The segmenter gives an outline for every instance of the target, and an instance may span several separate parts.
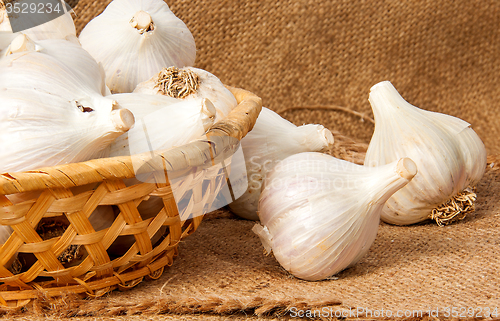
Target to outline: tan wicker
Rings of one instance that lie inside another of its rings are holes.
[[[42,292],[50,296],[59,296],[66,292],[86,294],[93,297],[100,296],[114,289],[129,289],[141,282],[145,277],[155,279],[161,276],[165,266],[170,266],[177,253],[178,242],[196,230],[203,218],[202,211],[213,199],[190,193],[190,208],[200,212],[187,218],[179,215],[171,186],[165,182],[165,176],[184,175],[195,168],[198,176],[203,172],[203,183],[210,184],[209,191],[217,192],[223,184],[221,171],[210,170],[214,160],[237,147],[236,143],[253,127],[262,107],[261,99],[250,92],[241,89],[228,87],[237,99],[238,105],[224,120],[215,124],[204,138],[181,147],[171,149],[153,154],[134,155],[134,165],[131,157],[117,157],[56,166],[22,173],[6,173],[0,175],[0,224],[10,226],[14,231],[0,249],[0,305],[16,307],[26,304]],[[110,227],[96,232],[88,219],[98,205],[116,205],[119,209],[119,214]],[[70,224],[61,235],[43,240],[36,229],[42,218],[65,217]],[[143,220],[138,210],[138,204],[152,196],[161,197],[164,206],[156,216]],[[107,250],[117,237],[133,234],[136,242],[121,256],[111,260]],[[77,264],[69,267],[63,265],[58,258],[71,245],[83,246],[88,255]],[[135,177],[134,169],[138,158],[143,164],[140,168],[156,169],[152,183],[138,183],[127,187],[123,180]],[[35,258],[33,264],[22,272],[13,272],[6,267],[16,257],[16,253],[32,253]],[[33,195],[31,199],[14,204],[8,199],[19,193]],[[153,245],[152,236],[163,227],[168,227],[160,241]],[[75,186],[88,186],[94,184],[94,188],[75,193]]]

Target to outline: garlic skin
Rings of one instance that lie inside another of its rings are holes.
[[[25,52],[39,52],[51,56],[67,67],[67,71],[74,73],[84,83],[88,90],[99,92],[104,96],[111,94],[105,83],[105,77],[102,65],[98,64],[92,56],[85,50],[80,45],[76,36],[68,36],[64,39],[51,39],[35,41],[30,37],[25,34],[19,33],[13,40],[7,48],[0,53],[1,56],[7,56],[14,53]]]
[[[453,116],[422,110],[405,101],[390,82],[384,81],[372,87],[369,98],[375,116],[375,130],[366,154],[365,166],[378,166],[392,162],[402,157],[410,157],[417,165],[420,171],[411,182],[391,197],[384,208],[380,218],[385,222],[398,225],[405,225],[421,222],[430,218],[435,219],[440,226],[465,217],[467,211],[472,209],[475,198],[473,188],[483,176],[486,166],[486,149],[478,135],[470,128],[470,124]],[[459,210],[448,213],[442,212],[442,205],[449,201],[458,206]],[[466,201],[461,202],[464,197]]]
[[[34,27],[29,29],[23,30],[20,32],[13,33],[8,15],[4,7],[0,11],[0,50],[5,49],[18,34],[25,34],[34,41],[49,39],[64,39],[69,36],[73,36],[76,37],[76,30],[73,19],[70,11],[64,14],[43,24]],[[27,19],[31,16],[23,16],[25,15],[19,17],[19,19]]]
[[[115,94],[108,97],[118,102],[121,107],[131,111],[134,115],[136,122],[136,126],[116,139],[109,147],[109,156],[128,156],[153,150],[163,150],[177,146],[181,146],[202,137],[209,128],[213,125],[216,112],[212,103],[207,99],[195,99],[183,101],[168,97],[133,93]]]
[[[162,95],[184,100],[207,98],[212,102],[216,110],[217,114],[215,122],[225,118],[229,113],[233,109],[237,106],[236,98],[231,93],[216,76],[202,69],[191,67],[178,68],[172,67],[164,68],[158,73],[149,79],[137,85],[133,92],[152,95]],[[173,84],[169,88],[168,84]]]
[[[307,124],[298,127],[268,108],[263,107],[261,112],[253,128],[241,141],[246,167],[246,176],[239,179],[243,181],[248,181],[248,187],[241,197],[229,204],[231,211],[243,218],[251,220],[259,220],[257,213],[259,197],[265,176],[278,162],[291,155],[304,152],[314,152],[329,151],[333,146],[334,138],[330,130],[321,125]],[[231,181],[232,185],[238,184],[237,182]]]
[[[322,153],[301,153],[286,158],[275,166],[274,170],[268,173],[259,203],[259,216],[263,226],[258,224],[252,229],[260,238],[267,251],[271,250],[281,266],[298,278],[313,281],[325,279],[353,265],[365,255],[374,241],[377,233],[382,208],[385,202],[390,196],[409,182],[417,172],[417,167],[411,159],[405,158],[383,166],[373,168],[354,164]]]
[[[79,38],[82,45],[97,61],[102,63],[106,73],[106,82],[112,93],[131,93],[139,83],[147,80],[156,74],[164,67],[174,66],[179,67],[190,66],[194,64],[196,53],[194,38],[185,24],[178,18],[174,14],[163,0],[113,0],[100,15],[91,20],[82,31]]]
[[[68,69],[66,65],[50,55],[35,51],[26,51],[8,55],[0,60],[0,172],[9,172],[24,171],[42,167],[88,160],[94,158],[117,137],[132,127],[134,123],[133,113],[119,107],[114,100],[102,96],[97,78],[90,82],[77,73]]]

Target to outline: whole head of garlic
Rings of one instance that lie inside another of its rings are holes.
[[[262,226],[257,223],[252,230],[259,235],[264,246],[268,252],[272,251],[275,257],[284,268],[296,277],[307,280],[319,280],[327,278],[354,264],[365,255],[375,239],[380,221],[380,213],[385,202],[390,196],[409,182],[417,172],[417,167],[411,159],[405,158],[383,166],[371,168],[344,161],[322,153],[301,153],[289,157],[278,163],[272,171],[268,173],[259,203],[259,215]]]
[[[453,116],[422,110],[405,101],[390,82],[384,81],[372,87],[369,98],[375,116],[375,130],[366,154],[365,166],[377,166],[389,163],[402,157],[410,157],[417,165],[420,171],[411,182],[391,197],[384,208],[381,217],[383,221],[394,224],[403,225],[416,223],[431,218],[436,220],[439,225],[445,224],[457,219],[463,219],[467,212],[474,209],[475,194],[473,189],[483,175],[486,167],[486,152],[484,144],[468,123]]]
[[[175,16],[163,0],[113,0],[100,15],[91,20],[82,31],[79,38],[82,45],[97,61],[102,63],[106,73],[106,82],[112,93],[129,93],[141,82],[146,81],[160,71],[163,67],[174,66],[179,67],[190,66],[194,64],[196,53],[194,38],[185,24]]]
[[[134,115],[136,122],[136,126],[116,139],[110,146],[108,156],[128,156],[145,152],[159,151],[186,144],[195,139],[201,138],[214,122],[216,111],[210,100],[205,98],[201,98],[183,101],[168,97],[135,93],[113,94],[108,97],[118,102],[121,107],[131,111]]]
[[[104,96],[109,95],[109,90],[105,84],[105,77],[102,65],[98,64],[92,56],[84,49],[80,45],[76,36],[68,36],[64,39],[50,39],[34,41],[31,37],[23,33],[18,33],[9,46],[0,52],[0,56],[7,56],[11,54],[23,52],[27,53],[35,51],[52,57],[58,60],[58,62],[65,66],[67,71],[72,73],[81,80],[82,86],[86,86],[88,90],[99,92]]]
[[[266,173],[270,171],[278,162],[291,155],[304,152],[314,152],[327,151],[331,149],[333,145],[334,139],[331,131],[320,125],[310,124],[299,126],[293,124],[268,108],[263,107],[261,112],[253,128],[241,141],[246,167],[246,177],[242,177],[243,180],[248,182],[248,187],[244,194],[228,205],[234,213],[243,218],[253,220],[259,220],[257,213],[258,203],[261,190]],[[232,181],[233,187],[237,182]]]
[[[9,172],[22,171],[60,164],[87,160],[94,158],[117,137],[131,128],[134,123],[133,113],[125,109],[120,109],[116,102],[103,96],[99,87],[100,78],[93,79],[84,77],[78,72],[73,71],[63,62],[51,55],[40,51],[27,50],[11,54],[0,59],[0,172]],[[100,75],[98,71],[95,75]]]
[[[216,76],[202,69],[190,67],[179,68],[172,66],[163,69],[148,80],[137,85],[133,92],[154,95],[158,95],[171,97],[182,100],[205,98],[209,99],[213,104],[217,113],[216,122],[226,117],[233,108],[237,107],[237,102],[234,96],[222,83]]]

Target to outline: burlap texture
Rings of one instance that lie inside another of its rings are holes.
[[[458,116],[471,124],[486,144],[492,165],[478,187],[477,211],[463,221],[441,228],[432,223],[403,227],[381,224],[377,238],[369,253],[354,267],[337,275],[338,279],[308,283],[294,278],[280,268],[272,256],[264,256],[258,237],[250,231],[254,223],[238,219],[225,210],[209,215],[197,232],[180,245],[180,256],[159,280],[144,282],[130,292],[115,292],[104,298],[88,301],[68,300],[66,304],[44,307],[42,299],[28,311],[61,316],[115,316],[139,313],[146,319],[161,319],[173,313],[176,319],[222,319],[290,317],[286,311],[292,307],[312,308],[329,306],[335,309],[363,307],[374,309],[422,309],[450,307],[500,307],[500,202],[500,172],[496,155],[500,153],[499,133],[500,55],[500,2],[495,0],[419,1],[306,1],[232,1],[169,0],[170,7],[188,26],[194,35],[198,49],[196,66],[212,72],[226,84],[247,89],[262,97],[265,106],[277,111],[296,124],[320,123],[333,130],[337,140],[334,155],[360,163],[373,130],[372,122],[351,113],[330,109],[308,109],[284,110],[294,107],[340,106],[373,117],[367,100],[370,86],[389,79],[407,101],[422,108]],[[78,31],[92,17],[101,12],[109,0],[97,2],[81,0],[76,8]]]

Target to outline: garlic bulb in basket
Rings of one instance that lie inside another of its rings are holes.
[[[174,66],[179,67],[190,66],[194,64],[196,53],[194,38],[185,24],[175,16],[163,0],[113,0],[100,15],[91,20],[82,31],[79,38],[82,45],[97,61],[102,63],[106,72],[106,82],[112,93],[120,93],[131,92],[139,83],[147,80],[160,71],[163,67]]]
[[[70,12],[65,13],[54,19],[50,20],[52,14],[41,12],[30,15],[15,15],[13,18],[20,21],[11,21],[7,14],[5,7],[0,9],[0,50],[4,49],[15,37],[21,33],[28,35],[31,39],[35,41],[47,39],[63,39],[69,36],[76,36],[76,29]],[[11,23],[25,25],[29,25],[32,18],[36,18],[38,22],[44,19],[49,20],[49,21],[28,29],[23,30],[20,32],[13,32],[11,25]]]
[[[259,220],[257,213],[258,203],[262,184],[267,172],[271,170],[279,161],[291,155],[303,152],[314,152],[327,151],[332,148],[334,139],[332,133],[321,125],[317,125],[309,124],[298,127],[264,106],[253,128],[241,141],[244,156],[246,165],[246,178],[241,178],[248,181],[248,187],[244,194],[229,205],[232,211],[240,217],[252,220]]]
[[[92,83],[68,69],[66,65],[50,55],[35,51],[26,51],[8,55],[0,60],[0,172],[21,171],[59,164],[82,161],[94,158],[117,137],[132,127],[134,120],[132,113],[125,109],[119,109],[115,101],[102,96],[97,77]]]
[[[366,154],[365,166],[377,166],[392,162],[400,157],[410,157],[418,166],[419,172],[410,183],[392,196],[384,207],[381,218],[385,222],[401,225],[417,223],[432,218],[440,225],[446,224],[458,219],[463,219],[468,211],[473,210],[476,196],[474,188],[484,174],[486,167],[486,152],[485,147],[478,135],[470,128],[470,124],[453,116],[422,110],[405,101],[390,82],[384,81],[372,87],[369,98],[375,116],[375,130]]]
[[[235,98],[216,76],[202,69],[191,67],[179,68],[173,67],[164,68],[148,80],[141,83],[134,89],[134,93],[141,93],[145,94],[166,96],[184,100],[203,98],[208,98],[213,104],[216,110],[217,114],[215,121],[217,122],[227,116],[231,110],[237,106],[237,102]]]
[[[109,156],[128,156],[154,150],[162,150],[177,146],[181,146],[201,137],[213,125],[216,111],[209,99],[197,99],[182,101],[169,97],[132,93],[108,95],[117,102],[121,107],[131,111],[134,115],[136,122],[136,126],[116,139],[109,147]]]
[[[59,63],[64,64],[68,72],[74,73],[89,90],[100,92],[104,96],[109,95],[110,91],[105,84],[105,77],[103,69],[88,52],[81,47],[76,36],[69,36],[65,39],[50,39],[34,41],[27,35],[20,33],[14,39],[7,48],[1,52],[2,56],[6,56],[13,53],[26,52],[31,52],[35,51],[54,57]]]
[[[262,225],[256,224],[252,230],[259,235],[267,252],[272,251],[280,264],[288,271],[296,277],[307,280],[319,280],[327,278],[354,264],[365,255],[375,239],[380,221],[380,213],[385,202],[391,195],[410,181],[417,171],[415,163],[410,158],[404,158],[390,164],[374,168],[358,165],[321,153],[301,153],[289,157],[278,163],[272,171],[268,173],[259,203],[259,215]]]

